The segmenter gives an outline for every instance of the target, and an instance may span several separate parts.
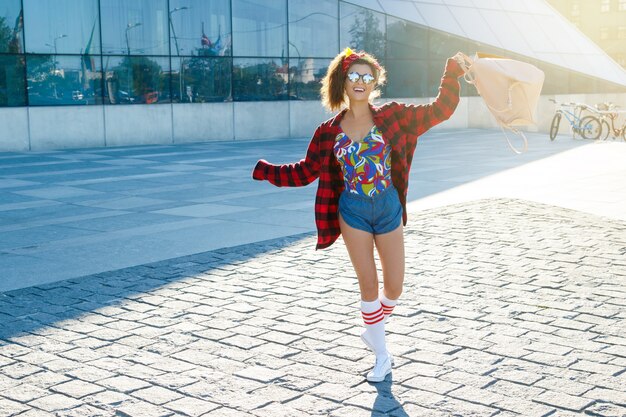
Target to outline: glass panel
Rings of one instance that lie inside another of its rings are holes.
[[[502,45],[497,35],[492,32],[487,22],[483,17],[481,13],[476,9],[465,6],[461,7],[447,5],[457,20],[467,38],[486,43],[492,44],[498,46]]]
[[[428,97],[431,93],[427,90],[428,86],[428,65],[427,61],[406,60],[388,60],[386,63],[386,68],[388,72],[387,79],[387,84],[385,92],[385,97],[396,97],[400,98],[419,97]]]
[[[21,106],[26,105],[25,78],[25,64],[23,56],[0,55],[0,107],[11,106]]]
[[[363,50],[373,55],[380,60],[384,60],[385,56],[385,15],[366,9],[346,3],[340,2],[340,50],[348,46],[356,50]]]
[[[430,42],[429,41],[430,59],[441,59],[445,60],[460,51],[467,51],[469,50],[467,41],[456,36],[433,30],[430,30],[429,36]]]
[[[154,55],[168,55],[170,49],[168,39],[169,34],[168,23],[167,0],[100,0],[101,7],[102,33],[102,44],[103,54]]]
[[[31,53],[58,54],[100,54],[100,32],[98,14],[98,0],[31,0],[24,2],[24,6],[26,37],[26,52]]]
[[[550,65],[537,63],[537,67],[544,71],[545,76],[544,83],[542,87],[542,94],[564,94],[569,93],[569,78],[568,71],[564,69],[559,69]]]
[[[288,64],[281,59],[250,59],[242,58],[233,60],[233,95],[235,100],[242,101],[275,100],[282,100],[288,98],[288,88],[287,83],[289,75]]]
[[[172,83],[172,100],[175,102],[191,102],[195,103],[227,101],[231,100],[231,71],[232,59],[228,58],[205,58],[190,57],[186,58],[173,58],[172,61],[173,68],[171,81]]]
[[[595,79],[591,77],[578,73],[570,72],[569,82],[570,86],[570,93],[597,93],[597,84]]]
[[[170,0],[170,8],[169,13],[171,25],[170,30],[170,48],[172,57],[179,55],[188,56],[231,56],[231,33],[230,0]]]
[[[232,0],[233,42],[234,54],[238,56],[266,56],[285,57],[287,53],[287,13],[285,0]]]
[[[307,0],[289,0],[289,49],[290,57],[331,57],[336,55],[339,49],[338,20],[338,7],[337,0],[322,0],[314,2]]]
[[[401,59],[428,59],[428,29],[424,28],[401,19],[387,17],[387,57]]]
[[[428,82],[427,91],[424,97],[436,97],[439,91],[439,89],[444,72],[446,63],[447,60],[439,60],[435,61],[430,61],[429,64]],[[460,94],[462,97],[473,96],[478,96],[477,90],[474,86],[467,83],[461,79],[459,79],[460,89]]]
[[[402,17],[402,18],[421,25],[427,25],[427,22],[423,19],[422,15],[418,11],[419,5],[411,1],[397,0],[385,0],[384,3],[385,11],[388,17],[393,16]]]
[[[291,59],[289,71],[290,87],[290,99],[307,100],[316,100],[320,99],[321,80],[325,76],[330,60],[328,59],[314,59],[309,58],[305,59]]]
[[[464,35],[457,21],[446,4],[432,4],[423,2],[418,5],[419,12],[423,17],[425,21],[429,23],[429,25],[439,30],[460,35]],[[517,2],[508,2],[512,4]]]
[[[162,103],[170,103],[170,69],[169,58],[155,57],[130,57],[126,56],[120,57],[111,56],[103,58],[105,69],[105,102],[113,104]]]
[[[528,45],[521,35],[518,34],[512,19],[505,11],[486,10],[481,10],[481,13],[493,33],[495,33],[498,39],[500,45],[505,45],[508,50],[516,51],[523,54],[531,54],[533,53]],[[477,51],[468,50],[468,55]]]
[[[38,55],[27,57],[28,100],[30,105],[69,105],[102,104],[101,77],[101,65],[99,57],[89,56],[68,56]]]
[[[21,7],[21,0],[2,0],[0,3],[0,53],[24,53],[23,42],[23,15]]]

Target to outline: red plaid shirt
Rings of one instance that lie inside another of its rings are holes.
[[[296,163],[279,165],[271,164],[264,160],[259,160],[254,169],[252,177],[256,180],[266,180],[277,186],[304,186],[319,178],[315,202],[315,216],[318,235],[317,249],[329,247],[340,235],[338,215],[338,199],[344,188],[344,182],[340,166],[333,152],[333,147],[337,136],[340,132],[340,123],[346,111],[345,110],[318,126],[311,140],[305,158]],[[397,189],[403,209],[403,225],[407,223],[406,202],[409,172],[418,137],[434,126],[446,120],[452,115],[458,104],[460,88],[458,77],[463,75],[463,71],[454,59],[448,59],[437,97],[434,102],[426,105],[412,105],[393,102],[386,103],[379,107],[371,106],[374,120],[385,141],[391,145],[391,172],[393,184]]]

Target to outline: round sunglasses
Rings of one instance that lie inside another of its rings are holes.
[[[363,82],[363,83],[367,85],[372,83],[375,81],[375,77],[371,74],[368,73],[364,74],[360,74],[357,72],[351,72],[347,74],[347,77],[351,82],[356,83],[360,78]]]

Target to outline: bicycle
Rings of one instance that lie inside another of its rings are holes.
[[[552,141],[556,138],[563,115],[568,122],[574,138],[577,134],[586,139],[590,139],[595,140],[599,138],[602,130],[602,126],[600,120],[594,116],[590,115],[582,117],[582,111],[591,109],[588,105],[580,103],[560,103],[553,99],[549,99],[558,106],[555,114],[552,120],[549,134]],[[573,107],[573,112],[566,108]]]
[[[611,133],[614,139],[621,138],[626,141],[626,119],[621,127],[616,127],[615,122],[619,117],[619,113],[625,113],[622,111],[618,111],[619,106],[609,102],[604,103],[600,103],[595,105],[596,110],[600,116],[600,120],[602,125],[602,132],[604,132],[606,127],[606,134],[602,138],[602,140],[606,140]],[[610,120],[610,125],[607,120],[608,119]]]

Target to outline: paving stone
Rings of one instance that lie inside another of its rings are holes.
[[[128,403],[124,404],[116,409],[118,415],[125,417],[143,417],[147,416],[156,417],[168,417],[174,415],[174,412],[155,405],[144,402],[140,402]]]
[[[206,414],[221,407],[220,405],[211,402],[189,397],[185,397],[167,403],[163,406],[178,413],[181,413],[188,416],[197,417]]]
[[[534,398],[533,401],[551,406],[554,406],[568,410],[576,411],[580,411],[591,405],[594,401],[587,398],[583,398],[553,391],[545,391]]]
[[[422,376],[418,376],[402,382],[402,384],[412,388],[416,388],[422,390],[434,392],[440,394],[445,394],[456,389],[460,387],[460,385],[442,380],[437,378]]]
[[[607,403],[597,402],[586,409],[587,412],[593,415],[601,416],[603,417],[626,416],[626,406],[611,404]]]
[[[29,384],[22,384],[15,386],[10,386],[2,390],[0,395],[12,400],[24,403],[31,401],[35,399],[43,397],[48,395],[47,391],[36,386]]]
[[[582,370],[607,375],[614,375],[624,371],[623,367],[616,366],[594,362],[582,360],[571,365],[570,368],[578,370]]]
[[[29,409],[29,407],[19,402],[0,397],[0,415],[7,416],[12,416],[17,415]]]
[[[102,386],[95,385],[88,382],[78,380],[74,380],[50,387],[52,391],[67,395],[74,398],[79,399],[86,396],[95,394],[105,390]]]
[[[129,393],[144,388],[151,386],[146,382],[139,379],[122,376],[118,376],[98,381],[98,385],[114,390],[118,391],[122,393]]]
[[[615,390],[600,388],[593,388],[587,392],[583,395],[584,397],[603,401],[626,406],[626,391],[622,389],[623,390]]]
[[[28,405],[50,412],[54,412],[66,410],[81,406],[82,404],[81,402],[73,398],[60,394],[52,394],[47,396],[39,398],[29,402]]]
[[[246,378],[265,383],[269,383],[284,376],[285,375],[284,371],[279,371],[263,367],[257,366],[252,366],[254,367],[249,367],[235,373],[235,375],[241,377]]]

